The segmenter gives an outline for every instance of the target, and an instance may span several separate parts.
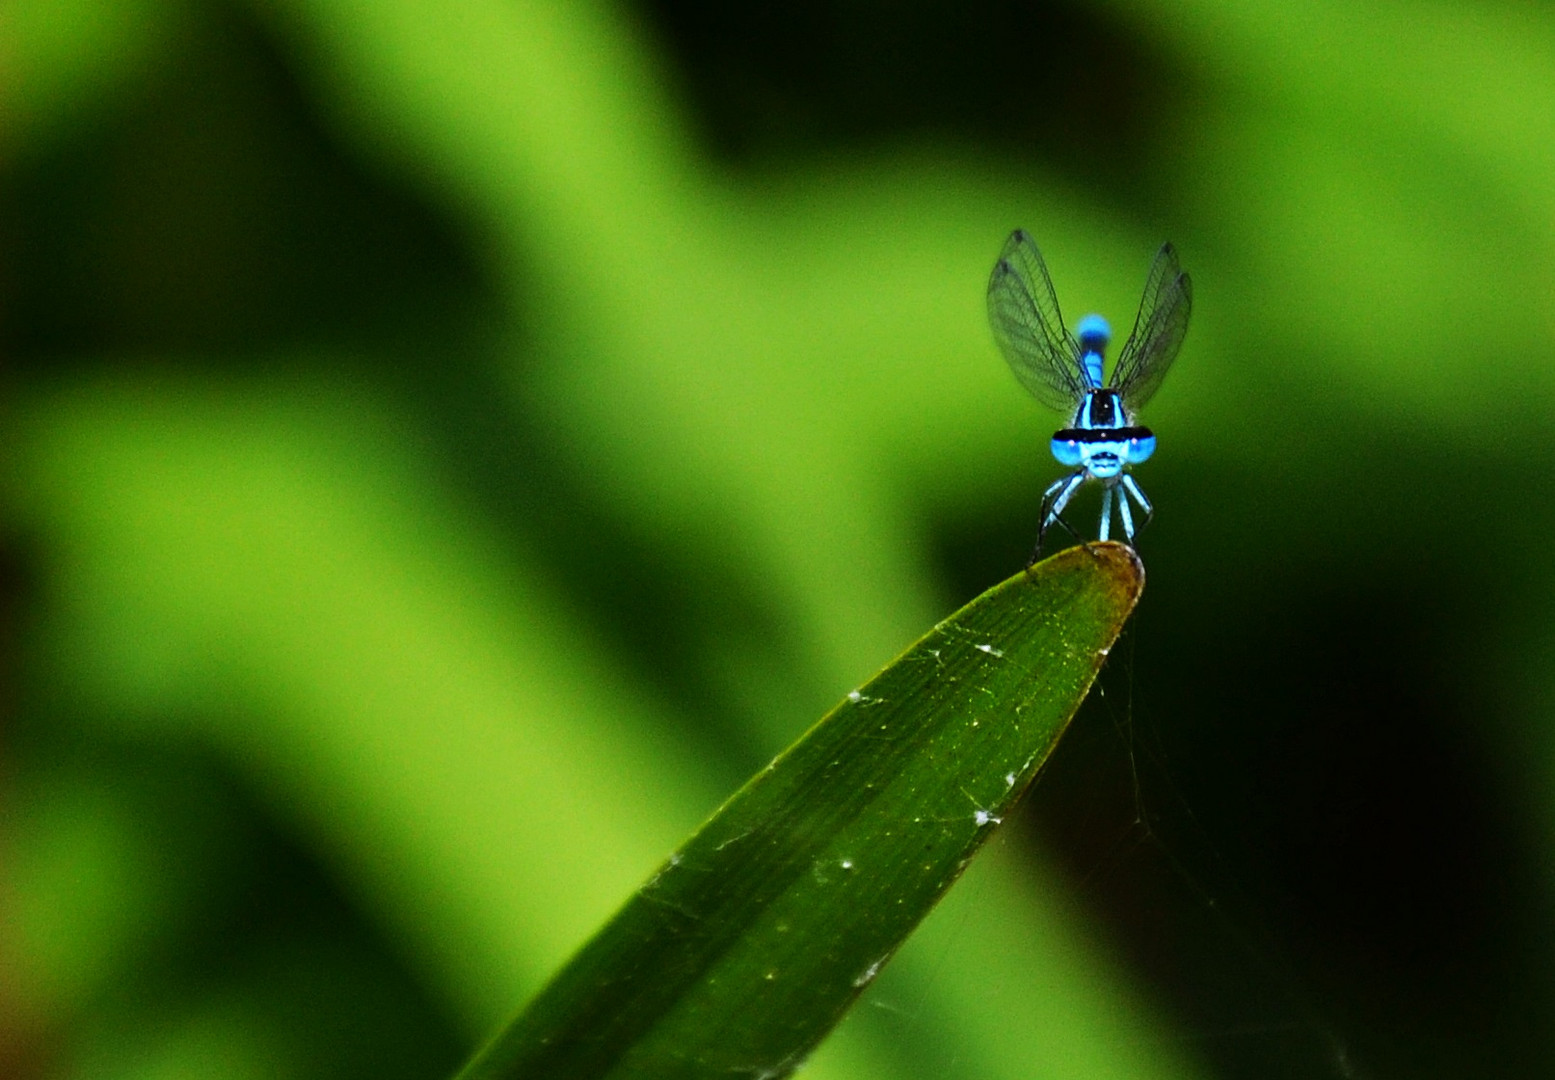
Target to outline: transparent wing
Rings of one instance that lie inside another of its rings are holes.
[[[1024,230],[1016,230],[1009,237],[993,270],[988,287],[988,313],[994,336],[1014,374],[1033,396],[1055,410],[1070,413],[1085,394],[1079,367],[1079,345],[1065,329],[1047,269],[1033,240]]]
[[[1185,335],[1191,309],[1191,278],[1180,269],[1175,249],[1167,242],[1158,252],[1149,272],[1140,309],[1133,329],[1118,358],[1109,385],[1119,391],[1127,412],[1131,414],[1154,395],[1179,350]]]

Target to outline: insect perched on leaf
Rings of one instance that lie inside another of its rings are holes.
[[[1108,539],[1114,501],[1126,541],[1132,545],[1136,531],[1128,500],[1131,496],[1150,522],[1154,509],[1127,469],[1148,459],[1157,442],[1150,429],[1135,423],[1136,412],[1154,395],[1177,354],[1186,332],[1191,306],[1191,283],[1170,243],[1161,246],[1150,269],[1134,328],[1119,354],[1110,378],[1103,384],[1103,359],[1112,333],[1105,319],[1092,313],[1079,320],[1073,335],[1066,329],[1046,267],[1031,236],[1019,228],[1011,234],[993,270],[988,287],[988,309],[994,336],[1011,368],[1026,389],[1041,402],[1072,417],[1071,424],[1052,435],[1051,450],[1058,462],[1077,470],[1057,480],[1044,491],[1037,545],[1031,561],[1039,558],[1046,532],[1055,521],[1081,539],[1061,514],[1083,482],[1093,477],[1104,483],[1099,538]]]

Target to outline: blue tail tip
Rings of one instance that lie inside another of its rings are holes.
[[[1099,350],[1107,345],[1111,337],[1110,325],[1101,315],[1089,314],[1080,319],[1076,327],[1076,335],[1083,348]]]

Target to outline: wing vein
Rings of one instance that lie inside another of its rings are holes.
[[[1180,269],[1174,248],[1168,242],[1159,250],[1148,274],[1140,308],[1131,335],[1120,352],[1109,385],[1118,390],[1126,411],[1131,415],[1150,400],[1159,387],[1178,352],[1185,336],[1192,304],[1191,278]]]
[[[1064,325],[1050,276],[1035,243],[1027,232],[1017,229],[1009,236],[990,278],[987,297],[989,317],[994,337],[1012,371],[1025,388],[1042,403],[1060,412],[1072,413],[1086,391],[1080,375],[1080,347]]]

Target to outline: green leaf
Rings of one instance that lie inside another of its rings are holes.
[[[1128,547],[1106,543],[1066,550],[992,589],[949,618],[843,703],[730,799],[572,960],[518,1019],[466,1068],[460,1079],[783,1076],[799,1065],[944,893],[1035,777],[1088,690],[1143,588],[1143,570]]]

